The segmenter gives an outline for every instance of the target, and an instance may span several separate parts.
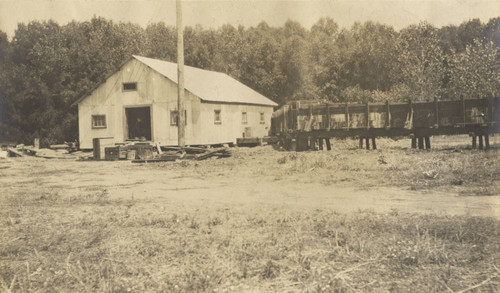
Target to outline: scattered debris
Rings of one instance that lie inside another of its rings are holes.
[[[436,171],[425,171],[427,172],[423,172],[424,177],[427,179],[436,179],[438,175],[438,172]]]
[[[104,159],[109,161],[122,160],[129,160],[136,163],[173,161],[182,160],[202,160],[213,157],[219,158],[228,157],[232,155],[227,147],[218,148],[200,147],[191,146],[182,148],[173,146],[165,147],[161,147],[158,143],[142,142],[129,142],[117,144],[104,148]],[[35,146],[15,145],[3,147],[4,150],[0,153],[0,158],[15,157],[32,156],[49,159],[75,159],[76,156],[80,160],[95,160],[95,154],[82,152],[76,150],[76,144],[65,143],[61,144],[50,145],[50,148],[36,148]]]
[[[9,153],[11,157],[22,157],[24,156],[23,153],[16,149],[11,148],[7,148],[7,150]]]
[[[0,159],[6,159],[8,157],[9,153],[8,151],[0,151]]]
[[[378,162],[378,163],[383,164],[387,164],[387,162],[385,156],[381,155],[380,157],[379,155]]]
[[[216,157],[220,158],[225,157],[229,157],[232,155],[230,151],[226,148],[218,148],[220,149],[213,150],[196,156],[196,160],[203,160],[212,157]]]
[[[19,144],[19,145],[7,147],[4,147],[1,153],[0,157],[17,157],[32,156],[49,159],[74,159],[76,156],[71,154],[76,152],[76,145],[71,146],[68,144],[64,144],[64,149],[62,144],[58,145],[54,149],[46,148],[38,148],[35,146],[26,146],[23,144]]]
[[[78,147],[76,142],[66,142],[63,144],[57,144],[51,145],[50,144],[49,149],[56,150],[66,150],[70,153],[74,152],[78,150]]]
[[[182,149],[178,147],[165,147],[160,155],[159,153],[152,158],[138,158],[131,162],[138,163],[158,162],[175,161],[183,159],[188,160],[188,159],[195,160],[202,160],[214,157],[218,158],[229,157],[232,155],[228,148],[221,148],[213,149],[197,147],[186,147]]]

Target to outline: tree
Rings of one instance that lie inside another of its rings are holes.
[[[242,50],[241,71],[240,81],[262,94],[280,104],[284,104],[287,100],[280,90],[285,79],[279,67],[279,63],[281,58],[280,44],[282,40],[282,35],[276,30],[271,28],[264,21],[256,27],[249,28],[244,34],[244,46],[240,49]]]
[[[177,50],[176,51],[177,41],[177,35],[175,27],[171,26],[166,26],[164,22],[149,24],[145,30],[146,44],[144,50],[145,53],[148,57],[160,59],[172,62],[176,62]]]
[[[442,86],[445,72],[444,61],[444,56],[440,47],[436,28],[425,22],[418,25],[412,25],[401,31],[397,44],[398,48],[398,70],[394,72],[395,74],[394,78],[407,87],[409,95],[407,98],[417,101],[425,101],[440,97],[443,91]]]
[[[284,35],[281,44],[281,56],[279,64],[279,69],[284,78],[280,89],[281,100],[313,99],[317,97],[317,89],[314,84],[312,78],[312,72],[310,48],[308,40],[308,32],[297,22],[289,21],[286,22],[282,31],[276,32]]]
[[[338,79],[338,67],[339,63],[337,46],[335,42],[338,34],[338,25],[330,18],[322,18],[312,26],[311,31],[309,35],[311,64],[312,68],[311,77],[318,91],[318,98],[328,100],[335,100],[339,91],[337,83]]]
[[[9,67],[8,63],[11,58],[11,49],[10,43],[5,32],[0,31],[0,142],[6,137],[6,130],[8,123],[6,119],[6,111],[4,103],[6,98],[6,88],[7,68]]]
[[[500,50],[492,42],[484,44],[480,40],[476,39],[473,44],[467,45],[464,52],[452,54],[448,59],[448,63],[450,68],[450,76],[449,87],[452,95],[455,99],[464,98],[470,99],[475,98],[497,97],[500,93],[500,68],[497,61]]]

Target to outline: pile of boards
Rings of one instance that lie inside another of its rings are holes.
[[[182,148],[178,147],[162,147],[158,144],[152,144],[148,142],[139,142],[141,143],[127,144],[105,148],[105,160],[130,160],[135,163],[162,162],[167,161],[186,160],[202,160],[210,158],[220,158],[229,157],[232,155],[229,149],[225,147],[219,148],[197,147],[186,147]]]
[[[22,144],[16,145],[3,145],[0,153],[0,157],[4,158],[9,157],[17,157],[32,156],[49,159],[74,159],[77,154],[75,152],[76,148],[73,144],[69,143],[70,144],[51,145],[47,148],[38,148],[34,146],[26,146]]]

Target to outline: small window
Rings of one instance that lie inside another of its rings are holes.
[[[123,91],[136,91],[137,89],[137,82],[126,82],[128,83],[123,83]]]
[[[214,123],[217,124],[221,124],[221,110],[214,110]]]
[[[260,124],[265,124],[265,116],[264,112],[260,112]]]
[[[170,111],[170,125],[173,126],[177,126],[178,124],[178,111],[176,110],[172,110],[174,111]],[[183,125],[187,125],[187,110],[184,110],[185,114],[184,119],[185,117],[185,124]]]
[[[106,128],[106,116],[104,115],[92,115],[92,128]]]
[[[248,123],[247,112],[242,112],[242,124],[246,124]]]

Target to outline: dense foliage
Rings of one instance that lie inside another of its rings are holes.
[[[332,19],[322,18],[308,30],[295,21],[289,21],[282,27],[271,27],[264,23],[248,28],[225,25],[217,29],[205,29],[199,26],[185,28],[185,61],[187,65],[224,72],[237,79],[280,104],[295,99],[316,99],[343,102],[392,101],[442,99],[478,98],[500,95],[500,18],[495,18],[484,24],[475,19],[456,26],[451,25],[438,29],[427,23],[409,26],[398,32],[389,26],[373,22],[357,23],[350,28],[340,29]],[[117,23],[98,17],[85,22],[72,22],[62,26],[52,21],[33,21],[27,24],[19,24],[13,39],[9,40],[4,32],[0,32],[0,139],[27,143],[40,136],[43,144],[74,140],[78,136],[76,107],[70,106],[77,98],[86,93],[133,54],[172,61],[176,61],[176,32],[174,27],[155,22],[144,29],[132,23]]]

